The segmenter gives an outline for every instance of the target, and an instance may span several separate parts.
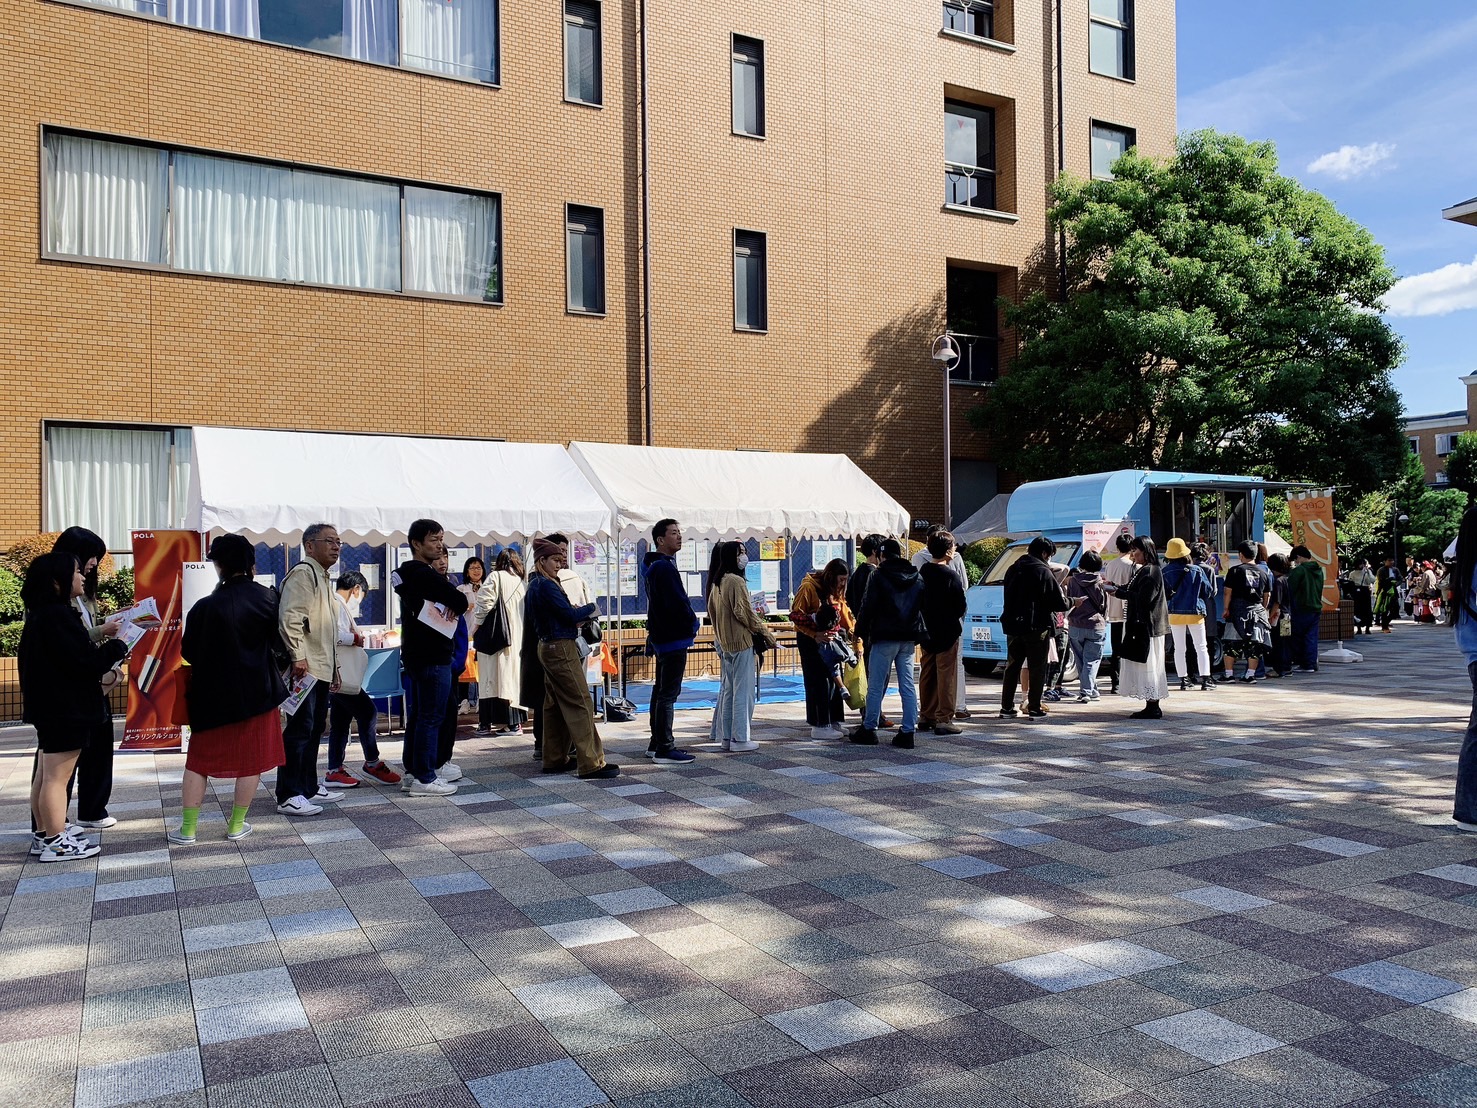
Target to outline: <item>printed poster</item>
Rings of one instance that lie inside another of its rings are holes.
[[[1100,553],[1106,561],[1119,557],[1116,541],[1120,534],[1132,535],[1132,527],[1129,521],[1084,521],[1083,526],[1083,549]]]
[[[822,570],[830,561],[838,559],[846,562],[846,549],[847,545],[845,540],[813,540],[811,545],[812,553],[812,568],[817,571]]]
[[[122,750],[165,750],[181,748],[186,728],[172,722],[178,682],[176,672],[181,662],[181,642],[185,613],[182,596],[185,563],[198,563],[202,556],[201,535],[195,531],[134,531],[131,536],[135,567],[135,596],[137,605],[152,600],[161,613],[159,624],[140,637],[130,654],[128,664],[129,693]]]
[[[1288,494],[1288,505],[1292,528],[1292,546],[1305,545],[1324,571],[1323,608],[1327,610],[1337,610],[1339,605],[1338,576],[1335,530],[1333,518],[1333,489],[1326,489],[1312,492]]]
[[[786,556],[786,541],[784,537],[770,539],[763,539],[760,543],[760,560],[765,561],[783,560]]]

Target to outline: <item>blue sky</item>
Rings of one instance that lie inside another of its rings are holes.
[[[1462,408],[1466,396],[1456,377],[1477,370],[1477,228],[1441,219],[1440,210],[1477,196],[1477,9],[1470,1],[1422,0],[1395,5],[1356,0],[1243,0],[1233,6],[1211,0],[1178,0],[1178,129],[1212,128],[1276,142],[1283,172],[1328,196],[1339,209],[1371,230],[1401,281],[1388,299],[1388,320],[1406,343],[1406,361],[1393,374],[1409,415]]]

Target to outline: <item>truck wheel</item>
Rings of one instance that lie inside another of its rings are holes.
[[[968,675],[979,677],[987,677],[995,671],[998,663],[993,660],[985,660],[966,658],[963,663],[965,670]]]

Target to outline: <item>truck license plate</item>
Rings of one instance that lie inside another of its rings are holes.
[[[972,641],[976,643],[992,641],[991,633],[989,627],[984,625],[977,625],[972,628]]]

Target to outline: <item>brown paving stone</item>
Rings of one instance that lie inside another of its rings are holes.
[[[227,1042],[202,1045],[200,1049],[202,1070],[207,1085],[221,1084],[243,1078],[318,1064],[325,1061],[317,1035],[310,1029],[304,1028]]]
[[[971,1005],[982,1011],[1046,995],[1044,990],[1020,978],[991,967],[975,969],[930,979],[930,985],[939,991]]]
[[[760,1016],[795,1008],[833,1001],[838,996],[797,970],[787,970],[761,977],[737,981],[726,981],[721,984],[726,993]]]

